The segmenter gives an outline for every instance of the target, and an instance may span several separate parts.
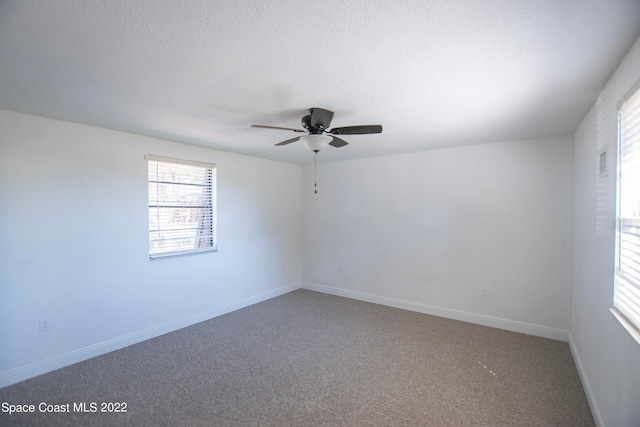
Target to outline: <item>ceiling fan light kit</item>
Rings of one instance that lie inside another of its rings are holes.
[[[334,114],[332,111],[316,107],[308,109],[309,113],[302,117],[301,123],[305,130],[285,127],[265,125],[252,125],[252,127],[291,131],[301,133],[308,132],[308,135],[296,137],[274,144],[277,146],[286,145],[301,140],[307,148],[315,153],[314,162],[314,177],[317,166],[316,160],[318,152],[330,145],[337,148],[342,147],[349,144],[347,142],[335,136],[323,135],[323,133],[327,133],[331,135],[352,135],[382,133],[382,125],[367,125],[351,126],[328,129]],[[317,194],[317,183],[314,182],[315,192]]]
[[[331,143],[333,139],[332,137],[327,135],[312,134],[310,135],[305,135],[300,137],[300,139],[305,145],[308,149],[316,153],[327,147]]]

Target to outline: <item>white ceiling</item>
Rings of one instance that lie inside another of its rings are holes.
[[[275,148],[274,143],[300,135],[285,131],[250,128],[251,123],[300,128],[300,120],[309,106],[335,110],[332,126],[383,124],[383,134],[346,136],[349,145],[339,149],[329,147],[320,153],[318,162],[422,150],[440,147],[572,133],[640,31],[640,0],[346,0],[303,1],[299,0],[132,0],[110,1],[90,0],[12,1],[0,0],[0,108],[302,164],[312,162],[313,156],[300,142]]]

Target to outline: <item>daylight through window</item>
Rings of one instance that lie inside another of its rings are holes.
[[[640,85],[636,85],[634,89],[624,98],[619,107],[618,180],[618,203],[616,245],[617,249],[616,260],[616,271],[614,297],[614,307],[635,330],[635,333],[640,332]]]
[[[216,166],[212,164],[145,155],[148,162],[149,238],[149,250],[150,258],[216,250]]]

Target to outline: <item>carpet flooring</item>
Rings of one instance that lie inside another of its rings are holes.
[[[438,426],[594,426],[593,419],[569,347],[566,343],[304,290],[300,290],[1,389],[0,404],[34,404],[36,413],[9,415],[0,411],[0,426]],[[40,412],[65,409],[69,412]]]

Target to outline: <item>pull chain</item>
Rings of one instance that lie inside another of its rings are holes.
[[[318,151],[314,151],[314,193],[317,194],[317,155]]]

